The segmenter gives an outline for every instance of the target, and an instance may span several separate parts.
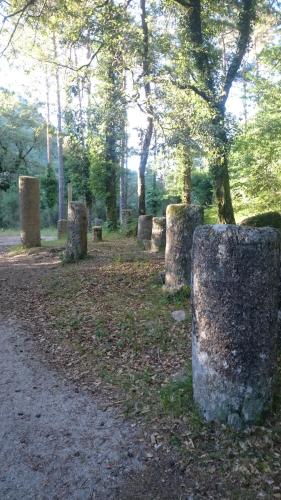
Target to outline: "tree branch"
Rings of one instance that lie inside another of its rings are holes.
[[[22,8],[8,15],[2,17],[4,18],[3,21],[5,22],[6,20],[19,14],[23,15],[24,13],[30,6],[35,4],[36,2],[36,0],[29,0]]]
[[[7,20],[8,19],[17,15],[19,15],[19,16],[14,27],[12,32],[6,45],[0,54],[0,57],[3,56],[6,51],[11,43],[13,39],[20,22],[26,11],[30,6],[35,4],[36,0],[31,0],[25,4],[22,8],[6,16],[3,16],[3,21],[1,31],[2,32],[4,25]]]
[[[224,105],[227,99],[233,82],[236,76],[249,43],[251,33],[252,29],[252,22],[255,16],[255,8],[256,0],[243,0],[243,9],[239,17],[238,31],[239,33],[236,52],[233,57],[227,72],[223,92],[222,102]]]

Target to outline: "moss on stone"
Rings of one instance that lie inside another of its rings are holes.
[[[167,210],[167,216],[172,217],[176,217],[179,219],[184,218],[186,214],[186,210],[188,207],[188,205],[186,204],[171,204],[173,205],[168,205]]]
[[[254,215],[243,220],[240,224],[243,225],[257,227],[263,227],[267,226],[275,228],[281,230],[281,215],[280,213],[276,211],[271,211],[273,212],[268,212]]]

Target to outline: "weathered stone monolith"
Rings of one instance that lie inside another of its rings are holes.
[[[137,239],[140,244],[146,249],[150,248],[151,237],[152,231],[152,216],[150,215],[140,215],[138,219],[138,226]]]
[[[87,255],[87,211],[86,207],[83,203],[79,202],[71,202],[68,207],[68,239],[65,254],[67,260],[77,260],[83,258]]]
[[[20,211],[21,233],[21,240],[23,245],[28,248],[41,246],[40,233],[40,194],[39,179],[35,177],[25,176],[19,176],[19,199]]]
[[[102,240],[102,227],[100,226],[94,226],[93,229],[93,241],[96,242],[101,242]]]
[[[132,210],[130,209],[122,209],[121,218],[121,226],[123,230],[124,231],[128,231],[132,218]]]
[[[256,424],[271,405],[276,367],[278,287],[279,281],[280,235],[275,229],[267,228],[257,229],[228,225],[209,225],[196,228],[194,235],[192,257],[192,289],[193,319],[192,350],[193,392],[195,401],[207,421],[220,421],[236,428]]]
[[[153,217],[152,222],[152,226],[151,247],[151,252],[160,252],[165,250],[166,242],[166,217]]]
[[[174,204],[167,207],[166,216],[167,231],[166,236],[165,267],[166,271],[165,278],[165,288],[172,290],[178,290],[187,285],[190,285],[191,277],[191,253],[193,234],[196,227],[203,223],[203,208],[199,206],[192,206],[184,204]]]
[[[67,230],[68,232],[67,226],[68,228],[68,223],[67,219],[59,219],[57,223],[57,229],[58,239],[61,239],[66,237],[67,235]]]

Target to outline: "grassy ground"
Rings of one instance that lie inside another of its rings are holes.
[[[138,248],[135,240],[121,238],[119,234],[110,234],[103,243],[96,244],[90,243],[89,257],[76,264],[64,264],[60,259],[60,241],[54,249],[17,256],[15,250],[0,270],[3,285],[0,291],[1,304],[5,303],[5,311],[17,315],[29,329],[34,330],[45,356],[68,376],[94,392],[99,390],[128,417],[144,426],[154,454],[161,450],[168,454],[177,449],[183,483],[192,477],[199,498],[281,498],[281,402],[277,399],[273,410],[263,426],[237,433],[216,424],[206,425],[199,416],[192,400],[191,361],[191,319],[188,291],[171,297],[162,291],[161,273],[164,269],[163,257],[144,252]],[[184,309],[187,319],[177,323],[171,316],[172,311]]]

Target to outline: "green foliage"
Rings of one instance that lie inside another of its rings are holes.
[[[239,211],[247,206],[247,214],[253,214],[259,212],[280,210],[281,200],[281,119],[279,110],[281,106],[281,85],[280,74],[274,74],[275,61],[267,61],[269,71],[275,77],[271,80],[256,76],[253,80],[252,93],[256,100],[257,111],[254,117],[241,127],[233,143],[230,155],[230,168],[232,189],[235,209]]]
[[[50,209],[54,207],[57,201],[57,196],[58,184],[54,171],[52,167],[47,168],[47,175],[41,179],[41,185],[45,193],[47,207]]]
[[[44,208],[48,207],[48,200],[53,204],[56,189],[54,172],[50,173],[49,179],[46,175],[45,129],[43,117],[39,113],[35,105],[30,105],[27,101],[4,89],[0,89],[0,105],[1,109],[0,114],[0,228],[19,227],[18,175],[40,175],[42,181],[41,188],[41,207],[43,211],[41,218],[43,222],[48,220],[50,223],[49,216],[45,218]]]
[[[0,89],[0,188],[7,190],[8,186],[12,184],[18,173],[38,173],[38,169],[42,166],[42,161],[44,141],[44,124],[42,116],[38,113],[37,108],[5,89]]]
[[[211,205],[213,197],[213,188],[211,179],[210,174],[205,171],[198,170],[194,170],[191,176],[192,194],[192,199],[193,203],[197,203],[205,207]]]

